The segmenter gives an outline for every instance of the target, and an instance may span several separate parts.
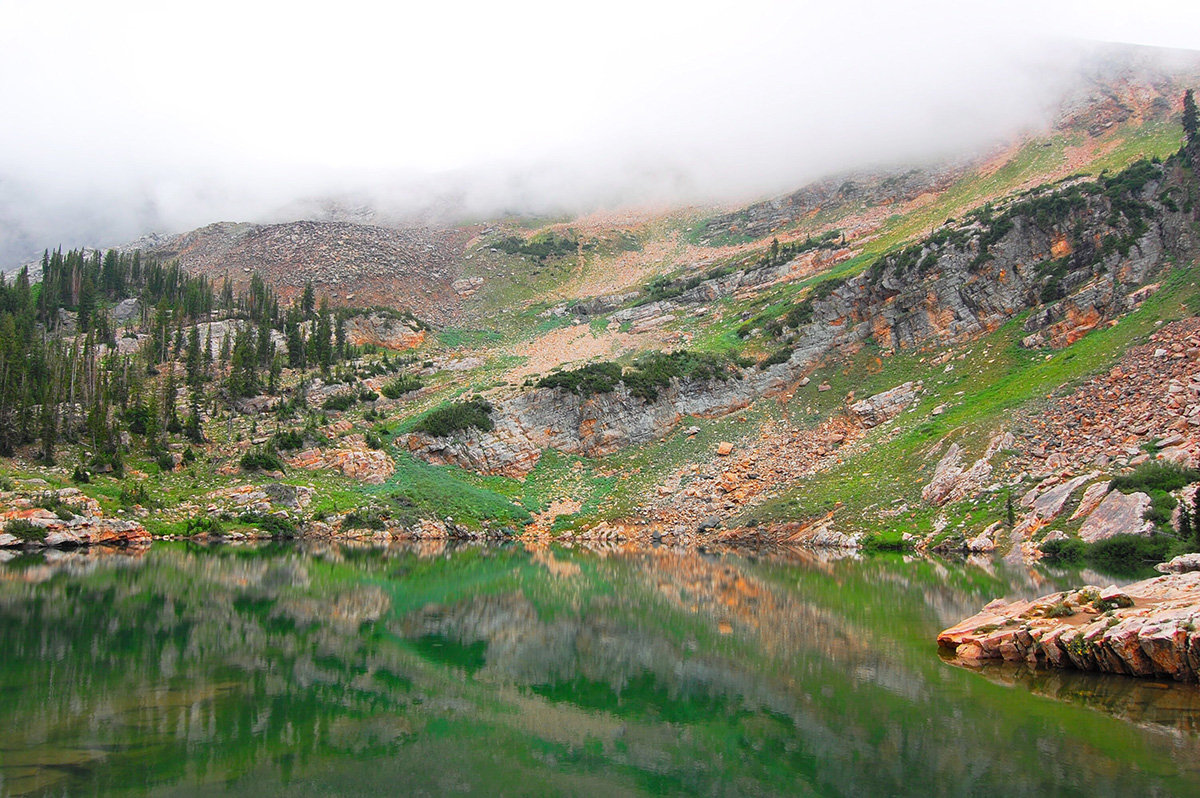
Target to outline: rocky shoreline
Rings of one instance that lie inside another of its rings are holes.
[[[1198,682],[1200,672],[1200,570],[1154,577],[1122,588],[1088,586],[1043,596],[1034,600],[1005,603],[1001,598],[989,604],[979,613],[938,634],[938,642],[956,664],[977,667],[991,659],[1145,677],[1170,677],[1177,681]],[[1159,567],[1163,571],[1184,566],[1172,563]]]

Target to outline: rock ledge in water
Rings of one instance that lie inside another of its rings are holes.
[[[1153,677],[1169,676],[1179,681],[1197,681],[1200,670],[1200,571],[1152,578],[1121,589],[1090,586],[1008,604],[996,599],[978,614],[939,634],[938,644],[954,651],[959,664],[974,665],[989,659],[1045,663],[1056,667]]]

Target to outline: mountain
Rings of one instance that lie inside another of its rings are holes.
[[[116,352],[148,360],[123,390],[195,419],[187,445],[177,431],[144,441],[149,402],[113,410],[112,423],[128,437],[127,456],[154,475],[165,499],[147,523],[175,530],[183,508],[204,506],[241,520],[240,496],[253,494],[257,513],[280,512],[311,534],[507,535],[697,541],[758,539],[1009,551],[1035,558],[1049,535],[1092,535],[1124,500],[1107,483],[1154,465],[1200,466],[1200,390],[1195,383],[1199,190],[1196,144],[1183,150],[1182,92],[1200,81],[1200,57],[1135,52],[1096,66],[1058,103],[1047,124],[978,154],[921,165],[873,165],[817,180],[788,193],[740,204],[624,208],[551,218],[509,215],[456,226],[386,227],[387,214],[368,205],[326,206],[319,220],[212,224],[187,233],[147,237],[123,248],[218,284],[226,274],[240,292],[257,273],[281,301],[278,318],[254,295],[186,313],[170,305],[183,290],[142,296],[158,312],[112,316]],[[121,274],[97,282],[101,300],[83,289],[103,257],[80,254],[72,279],[56,279],[57,330],[117,302]],[[1190,498],[1177,487],[1145,489],[1137,520],[1166,530],[1173,507]],[[236,340],[231,356],[200,376],[183,343],[193,329],[215,349]],[[65,458],[84,467],[85,415],[64,397]],[[309,283],[339,310],[332,320],[297,303]],[[190,466],[169,456],[186,445],[204,451]],[[189,389],[170,396],[173,374],[186,372]],[[245,489],[218,488],[217,477],[239,479]]]

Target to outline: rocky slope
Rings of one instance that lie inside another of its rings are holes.
[[[457,232],[422,228],[396,229],[341,222],[300,221],[268,225],[218,223],[179,235],[144,239],[129,246],[163,259],[177,259],[189,272],[206,274],[217,283],[227,273],[238,288],[244,286],[255,271],[286,297],[297,295],[310,280],[320,294],[327,294],[339,303],[361,307],[381,305],[408,310],[439,324],[457,317],[461,301],[451,285],[456,280],[465,236]]]
[[[1191,196],[1191,174],[1175,161],[1166,166],[1143,163],[1118,176],[1098,181],[1077,181],[1035,192],[1010,204],[946,226],[921,243],[885,257],[851,279],[821,283],[801,304],[809,321],[784,336],[793,352],[788,360],[763,370],[749,369],[727,382],[675,382],[653,402],[637,399],[621,383],[615,391],[583,399],[561,390],[539,389],[520,394],[496,406],[493,431],[470,431],[447,439],[411,434],[404,443],[417,456],[436,463],[452,463],[484,473],[528,474],[544,448],[594,456],[663,437],[685,416],[716,416],[730,413],[797,383],[825,357],[852,352],[871,340],[885,350],[961,344],[996,329],[1023,311],[1034,309],[1026,323],[1027,345],[1065,345],[1137,304],[1151,289],[1144,287],[1174,255],[1188,256],[1196,247],[1191,226],[1193,211],[1181,209],[1173,197]],[[652,315],[663,309],[644,306],[633,310]],[[712,282],[746,276],[742,272]]]

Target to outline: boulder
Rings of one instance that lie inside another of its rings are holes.
[[[1086,489],[1078,507],[1069,519],[1073,521],[1088,516],[1096,510],[1107,493],[1111,483],[1107,481],[1090,484]]]
[[[1177,556],[1168,562],[1155,565],[1155,569],[1163,573],[1184,573],[1196,571],[1200,571],[1200,553],[1190,553]]]
[[[850,412],[855,415],[866,428],[871,428],[887,422],[898,415],[915,400],[920,386],[912,382],[906,382],[901,385],[857,402],[850,406]]]
[[[1080,538],[1086,542],[1091,543],[1121,534],[1134,534],[1148,536],[1153,532],[1154,527],[1152,522],[1144,520],[1144,515],[1151,505],[1151,498],[1143,493],[1124,494],[1118,491],[1111,491],[1082,524],[1079,534]]]

